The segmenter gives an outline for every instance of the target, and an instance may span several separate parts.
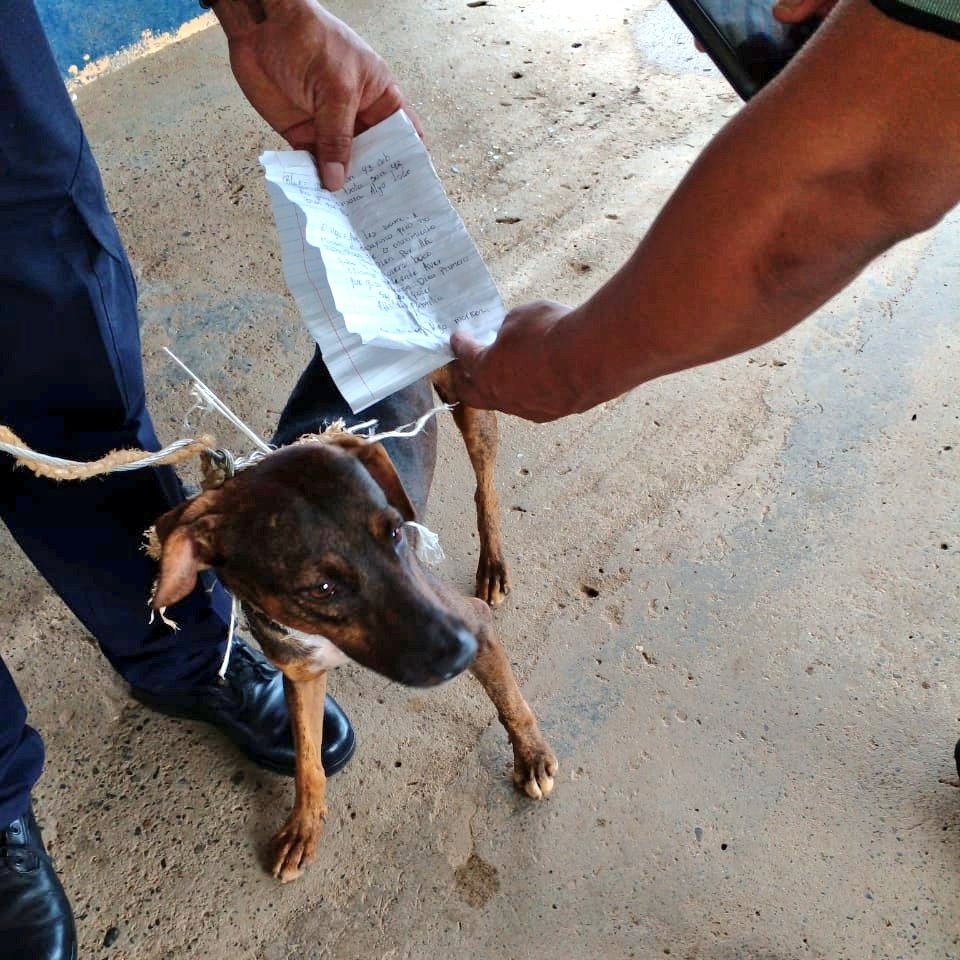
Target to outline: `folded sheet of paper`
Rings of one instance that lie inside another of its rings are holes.
[[[307,151],[265,152],[261,157],[281,246],[284,275],[306,326],[320,347],[331,376],[356,413],[450,361],[449,334],[458,327],[485,344],[492,341],[504,318],[504,307],[494,283],[476,247],[445,194],[427,152],[407,116],[401,111],[355,138],[350,163],[350,174],[342,190],[332,193],[322,189],[312,157]]]

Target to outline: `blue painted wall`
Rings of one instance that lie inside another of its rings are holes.
[[[196,0],[85,0],[34,0],[61,70],[66,75],[71,64],[82,69],[85,55],[93,60],[116,51],[138,41],[143,31],[148,29],[156,33],[171,31],[203,12]]]

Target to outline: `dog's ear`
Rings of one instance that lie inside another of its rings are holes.
[[[373,478],[383,490],[389,503],[399,511],[405,521],[416,521],[416,511],[408,496],[390,457],[380,443],[364,443],[356,450],[355,454]]]
[[[329,442],[334,442],[344,450],[354,455],[364,466],[383,491],[389,503],[400,512],[405,521],[416,521],[416,511],[405,490],[390,457],[380,443],[372,443],[360,437],[347,433],[341,433],[330,438]]]
[[[173,509],[159,518],[155,527],[159,550],[160,569],[151,603],[153,608],[158,610],[171,605],[186,597],[196,586],[198,572],[216,563],[218,559],[217,538],[220,490],[211,490],[203,493]]]

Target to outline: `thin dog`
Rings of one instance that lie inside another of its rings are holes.
[[[500,541],[499,504],[493,476],[498,440],[496,414],[456,405],[453,412],[477,478],[475,498],[480,545],[475,598],[463,597],[421,564],[409,544],[405,524],[423,514],[435,467],[437,429],[432,420],[418,436],[374,444],[347,432],[332,433],[324,442],[295,442],[332,421],[357,422],[333,383],[318,351],[298,382],[284,410],[273,442],[281,449],[164,515],[155,524],[160,570],[152,603],[158,610],[176,603],[195,587],[199,570],[212,567],[227,588],[241,600],[250,630],[267,657],[282,671],[296,749],[295,800],[292,812],[272,841],[274,876],[286,883],[315,858],[325,815],[325,775],[320,761],[323,709],[328,670],[348,658],[406,685],[427,686],[448,680],[469,667],[494,704],[513,747],[515,786],[534,799],[551,792],[558,763],[521,693],[494,625],[489,605],[500,604],[510,589]],[[422,380],[364,411],[363,420],[376,418],[381,425],[400,425],[417,419],[432,406],[431,381]],[[446,367],[432,377],[433,386],[444,402],[456,402]]]

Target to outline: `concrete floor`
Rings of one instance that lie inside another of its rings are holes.
[[[515,592],[497,617],[525,690],[562,763],[554,796],[538,805],[513,792],[508,745],[481,690],[467,678],[430,692],[406,690],[353,666],[340,669],[331,686],[354,720],[360,743],[354,763],[330,782],[330,814],[319,860],[301,880],[281,888],[263,870],[266,843],[293,797],[290,781],[259,772],[204,728],[157,717],[129,699],[81,628],[4,538],[5,654],[48,745],[48,767],[36,793],[38,811],[76,908],[84,958],[314,960],[559,957],[724,960],[956,958],[960,955],[960,798],[951,752],[960,730],[958,466],[958,216],[894,251],[793,335],[744,357],[655,383],[589,414],[544,428],[504,419],[499,478]],[[620,264],[702,144],[739,105],[661,5],[498,0],[480,8],[446,0],[383,5],[352,3],[349,19],[388,58],[422,115],[439,172],[510,303],[541,294],[576,302]],[[284,286],[257,154],[277,144],[235,90],[215,28],[82,88],[77,100],[138,274],[152,408],[165,441],[209,427],[228,445],[243,447],[218,421],[182,423],[191,400],[160,346],[168,343],[257,429],[267,432],[310,349]],[[429,521],[443,538],[448,578],[469,590],[475,555],[469,466],[448,423]]]

